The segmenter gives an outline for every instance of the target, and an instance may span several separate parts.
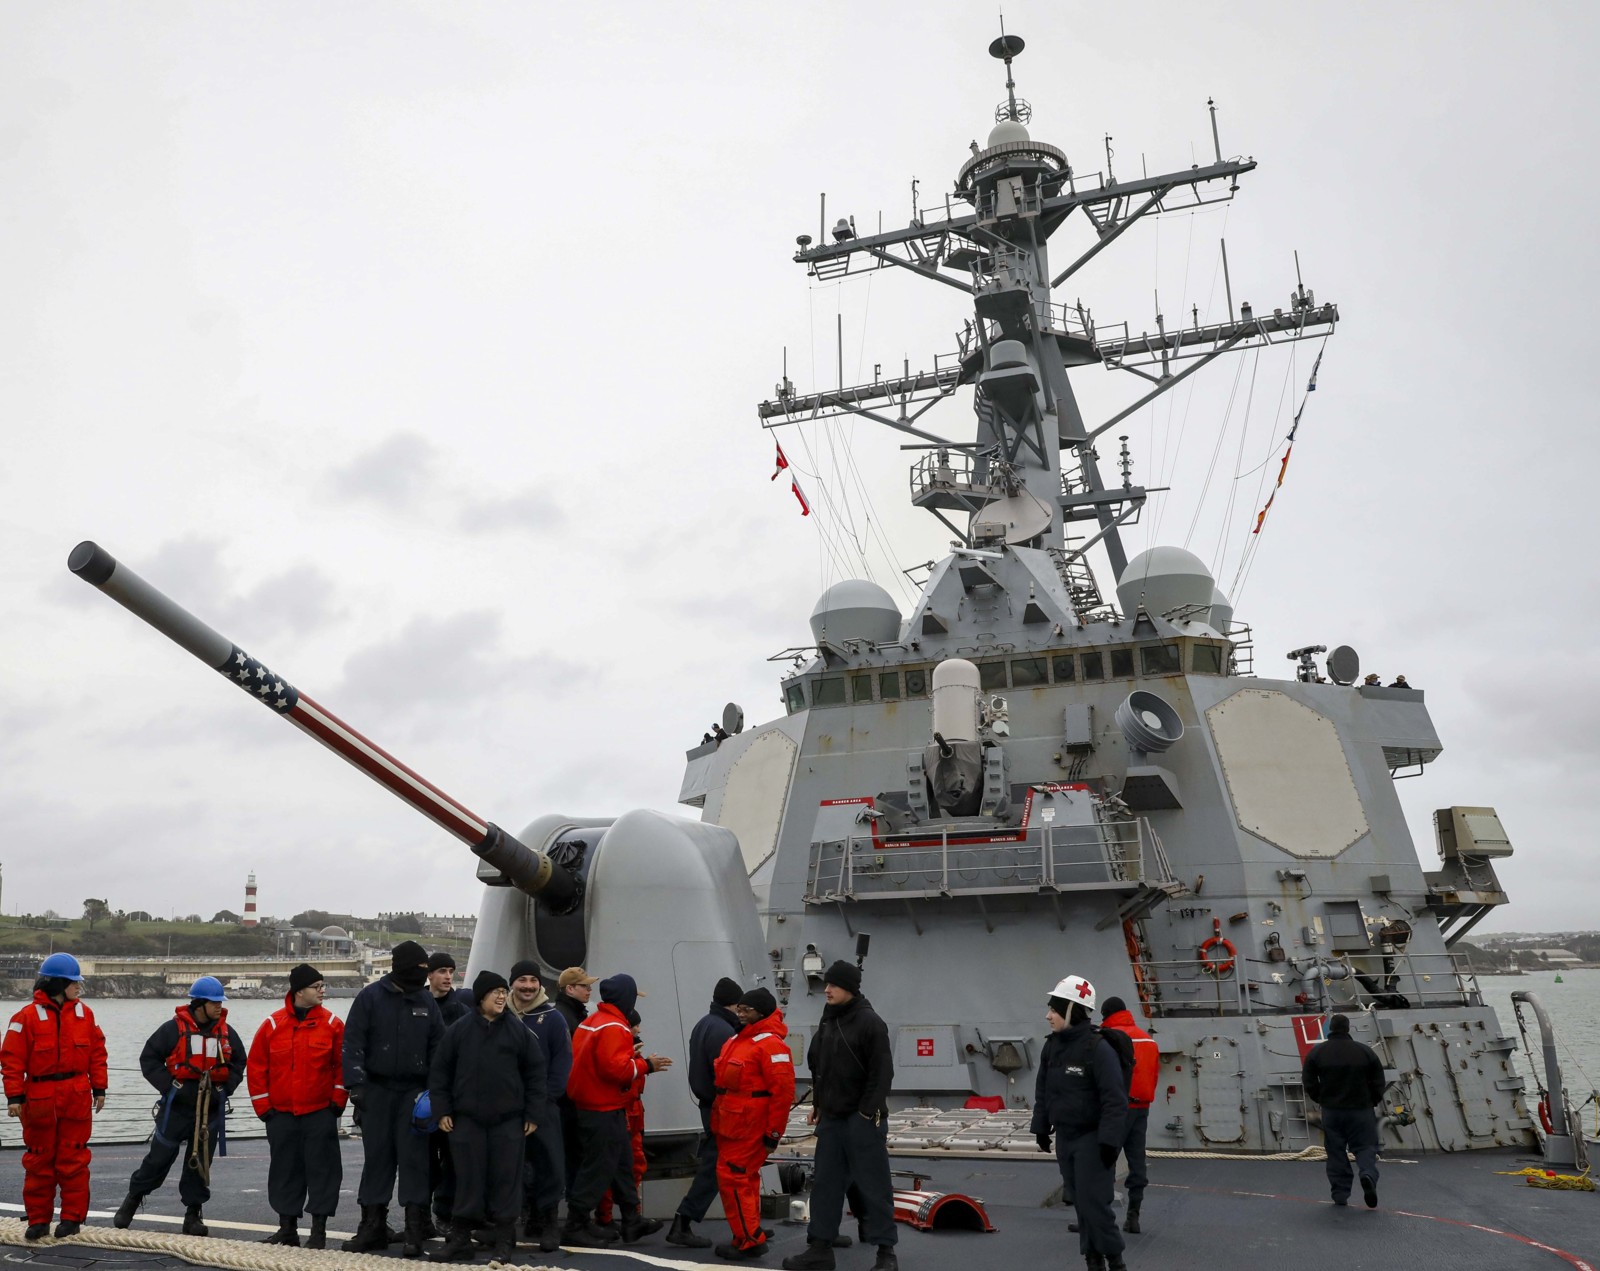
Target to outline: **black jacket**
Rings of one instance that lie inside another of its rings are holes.
[[[470,990],[455,989],[448,993],[443,998],[433,997],[440,1011],[442,1021],[446,1028],[475,1009]]]
[[[344,1026],[343,1071],[345,1087],[353,1093],[370,1079],[382,1085],[420,1089],[428,1083],[431,1060],[445,1029],[439,1007],[426,985],[406,992],[388,976],[364,989],[354,998]]]
[[[806,1056],[812,1079],[813,1103],[820,1116],[843,1117],[859,1113],[876,1118],[887,1115],[887,1098],[893,1081],[893,1061],[886,1026],[865,997],[857,996],[844,1004],[826,1006]]]
[[[558,989],[552,999],[565,1018],[570,1035],[574,1035],[587,1016],[589,1010],[585,1004]]]
[[[722,1048],[741,1028],[737,1018],[729,1009],[712,1003],[707,1014],[694,1025],[689,1042],[688,1083],[691,1092],[703,1110],[709,1110],[715,1097],[714,1064]]]
[[[193,1102],[200,1084],[196,1081],[176,1081],[166,1066],[166,1061],[178,1044],[179,1031],[176,1019],[168,1018],[146,1041],[140,1055],[140,1069],[147,1082],[159,1093],[164,1094],[176,1085],[178,1099]],[[247,1051],[239,1035],[230,1024],[226,1030],[232,1057],[228,1079],[219,1090],[214,1090],[213,1099],[232,1094],[246,1076]]]
[[[1120,1146],[1123,1141],[1127,1104],[1127,1084],[1117,1049],[1087,1020],[1053,1033],[1045,1042],[1039,1064],[1031,1126],[1034,1135],[1053,1132],[1066,1140],[1093,1133],[1103,1145]]]
[[[513,1118],[537,1124],[546,1116],[546,1064],[542,1048],[517,1016],[507,1009],[492,1022],[475,1010],[450,1025],[434,1053],[428,1083],[433,1115],[462,1117],[484,1124],[494,1124]]]
[[[1348,1110],[1371,1108],[1381,1102],[1386,1086],[1381,1061],[1371,1048],[1346,1034],[1336,1034],[1314,1047],[1307,1056],[1301,1073],[1306,1096],[1323,1107]]]

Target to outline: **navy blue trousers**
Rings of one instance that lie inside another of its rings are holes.
[[[1072,1197],[1079,1227],[1080,1253],[1121,1254],[1126,1247],[1112,1208],[1114,1193],[1114,1168],[1102,1164],[1097,1133],[1088,1133],[1069,1139],[1057,1133],[1055,1140],[1056,1155],[1063,1179],[1064,1193]]]
[[[676,1214],[691,1222],[703,1222],[711,1204],[719,1196],[719,1185],[717,1179],[717,1151],[716,1140],[710,1129],[710,1109],[702,1107],[700,1113],[703,1131],[695,1175],[687,1192],[677,1208]]]
[[[1378,1180],[1377,1158],[1379,1143],[1377,1121],[1373,1109],[1339,1109],[1323,1107],[1322,1112],[1324,1142],[1327,1153],[1326,1170],[1333,1200],[1347,1200],[1351,1192],[1353,1176],[1349,1157],[1354,1155],[1358,1175]]]
[[[847,1190],[857,1211],[865,1243],[888,1248],[897,1244],[892,1182],[887,1147],[887,1122],[875,1125],[857,1113],[844,1117],[818,1117],[808,1241],[829,1244],[838,1236]]]

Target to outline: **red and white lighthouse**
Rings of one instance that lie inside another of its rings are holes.
[[[257,887],[255,874],[251,872],[248,876],[245,891],[245,902],[241,925],[248,928],[252,928],[258,925],[257,906]]]

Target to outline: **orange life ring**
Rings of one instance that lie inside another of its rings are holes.
[[[1544,1131],[1547,1136],[1553,1134],[1553,1129],[1547,1099],[1541,1098],[1538,1103],[1537,1110],[1539,1120]]]
[[[1217,934],[1209,938],[1199,946],[1199,958],[1204,968],[1212,974],[1219,977],[1235,968],[1236,948],[1228,939]],[[1226,951],[1227,958],[1214,962],[1209,956],[1210,951],[1219,947]]]

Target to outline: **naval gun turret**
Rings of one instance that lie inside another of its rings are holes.
[[[540,817],[516,836],[480,817],[162,593],[94,542],[85,540],[69,555],[68,568],[463,842],[478,859],[477,874],[486,887],[468,967],[469,978],[485,967],[504,973],[515,961],[532,958],[552,982],[566,966],[583,965],[595,974],[629,972],[651,996],[643,1008],[652,1050],[681,1061],[686,1057],[688,1029],[703,1012],[715,980],[727,975],[749,986],[771,981],[753,896],[734,833],[720,826],[639,810],[608,818]],[[684,1081],[671,1080],[652,1091],[650,1131],[654,1153],[693,1143],[700,1130],[700,1115]]]

